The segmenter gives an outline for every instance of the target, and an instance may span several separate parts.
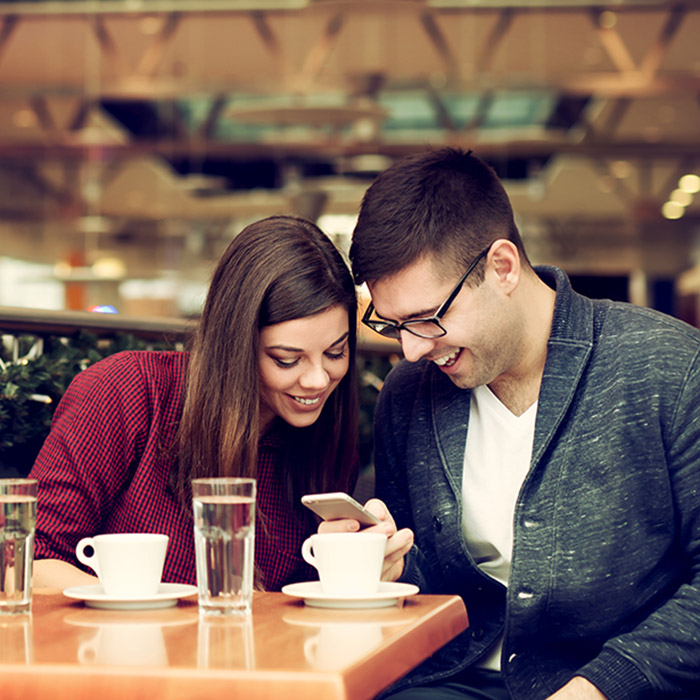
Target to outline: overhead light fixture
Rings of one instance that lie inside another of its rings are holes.
[[[37,126],[38,121],[35,112],[29,109],[17,109],[12,116],[12,123],[19,128],[29,128]]]
[[[60,279],[66,278],[70,276],[73,269],[72,265],[69,263],[64,261],[60,261],[55,264],[53,268],[53,272],[54,276]]]
[[[88,234],[93,233],[97,234],[109,232],[112,228],[112,223],[108,218],[98,215],[81,216],[75,223],[75,227],[79,232]]]
[[[684,207],[686,207],[692,202],[693,198],[692,194],[684,190],[680,189],[675,189],[669,196],[669,201],[674,202]]]
[[[685,212],[685,208],[677,202],[667,201],[662,207],[662,215],[667,219],[673,220],[681,218]]]
[[[91,265],[91,270],[95,277],[102,279],[122,279],[126,274],[126,268],[125,264],[120,258],[112,257],[100,257]]]
[[[378,173],[385,170],[393,164],[393,159],[383,154],[366,153],[348,157],[340,160],[340,165],[341,169],[344,174],[361,173]]]
[[[614,28],[617,23],[617,17],[616,13],[612,11],[607,10],[600,13],[598,18],[599,26],[605,29],[610,29]]]
[[[693,174],[687,174],[680,178],[678,185],[679,189],[690,194],[694,194],[700,192],[700,176]]]
[[[620,179],[625,179],[629,177],[632,173],[632,167],[628,161],[622,160],[617,160],[612,163],[610,167],[611,171],[615,178]]]

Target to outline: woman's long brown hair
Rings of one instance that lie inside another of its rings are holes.
[[[177,437],[176,489],[186,511],[191,511],[190,479],[219,476],[256,476],[259,435],[260,380],[258,366],[259,330],[266,326],[312,315],[338,304],[347,310],[349,323],[349,370],[325,405],[318,420],[308,428],[285,427],[291,471],[287,473],[287,497],[294,502],[301,493],[352,489],[357,436],[358,395],[355,359],[357,302],[354,284],[347,265],[329,238],[312,223],[292,216],[270,217],[247,226],[229,245],[216,267],[191,351],[183,413]]]

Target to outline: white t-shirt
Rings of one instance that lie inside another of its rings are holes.
[[[514,513],[518,495],[530,466],[537,409],[537,401],[520,416],[515,416],[493,393],[486,385],[472,390],[462,489],[463,505],[463,528],[468,550],[482,571],[507,586],[512,556]],[[477,665],[500,670],[500,644]]]

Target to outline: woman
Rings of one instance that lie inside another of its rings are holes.
[[[259,526],[256,533],[255,558],[260,586],[275,591],[288,582],[315,578],[300,557],[301,543],[315,531],[315,522],[298,502],[303,493],[335,490],[352,491],[357,475],[356,448],[358,405],[354,356],[356,341],[356,293],[349,270],[333,244],[315,225],[295,217],[271,217],[247,226],[229,245],[215,270],[191,352],[124,351],[104,359],[76,377],[57,408],[52,427],[30,475],[39,480],[34,586],[62,587],[97,582],[77,566],[74,549],[81,537],[110,532],[160,532],[170,535],[163,582],[196,583],[190,482],[194,477],[253,476],[257,478]]]

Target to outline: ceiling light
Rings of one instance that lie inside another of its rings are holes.
[[[667,219],[678,219],[682,217],[685,212],[685,208],[681,205],[676,202],[671,201],[667,201],[662,207],[662,215]]]
[[[688,206],[692,202],[693,198],[692,194],[681,189],[675,189],[669,196],[669,201],[674,202],[684,207]]]
[[[615,178],[620,179],[625,179],[629,177],[632,172],[632,168],[629,162],[623,160],[619,160],[612,163],[610,167],[611,171]]]
[[[93,274],[97,277],[103,279],[116,279],[124,277],[126,273],[126,267],[124,263],[121,259],[114,257],[102,257],[95,261],[91,267]]]
[[[359,173],[370,173],[374,172],[378,173],[386,169],[392,165],[393,161],[390,157],[380,154],[367,153],[349,157],[343,160],[341,166],[344,174]]]
[[[73,268],[69,263],[64,261],[60,261],[54,265],[53,270],[54,276],[60,279],[69,277],[71,273]]]
[[[140,25],[140,29],[143,34],[152,36],[157,34],[161,30],[162,22],[160,18],[156,16],[146,16],[141,19]]]
[[[29,128],[37,125],[37,119],[36,115],[32,110],[26,109],[19,109],[14,112],[12,116],[12,121],[14,125],[20,128]]]
[[[679,185],[679,189],[683,190],[685,192],[692,194],[696,193],[700,191],[700,176],[693,174],[687,174],[680,178],[678,185]]]
[[[617,17],[615,13],[611,11],[603,11],[599,16],[599,27],[606,29],[612,29],[616,25],[617,21]]]
[[[108,218],[98,215],[86,215],[78,218],[75,223],[74,226],[77,231],[88,234],[96,234],[109,232],[112,228],[112,223]]]

